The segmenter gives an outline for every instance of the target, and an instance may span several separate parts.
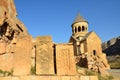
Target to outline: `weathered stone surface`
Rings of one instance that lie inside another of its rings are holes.
[[[80,76],[80,80],[90,80],[89,76]]]
[[[56,52],[56,63],[57,75],[75,75],[76,73],[76,69],[74,56],[73,49],[73,45],[71,44],[56,44],[56,48],[55,46]]]
[[[23,37],[19,38],[19,39],[16,45],[16,51],[14,55],[14,70],[13,74],[16,75],[26,75],[30,74],[31,66],[31,49],[32,51],[31,44],[31,36],[27,36]]]
[[[54,63],[53,48],[53,44],[50,36],[40,36],[42,37],[37,37],[36,42],[36,74],[41,74],[39,75],[48,74],[55,74],[54,69]]]
[[[12,80],[12,78],[10,77],[0,77],[0,80]]]
[[[20,78],[18,77],[12,77],[12,80],[20,80]]]
[[[0,70],[5,71],[11,71],[13,68],[14,55],[9,53],[1,55],[0,56]]]
[[[30,63],[30,61],[26,60],[26,58],[28,58],[29,56],[31,56],[30,52],[31,53],[30,44],[32,43],[29,40],[27,40],[28,42],[25,41],[26,40],[26,36],[28,36],[29,35],[24,25],[23,25],[23,23],[19,21],[19,19],[17,19],[17,12],[16,12],[16,8],[15,9],[14,0],[0,0],[0,53],[1,55],[0,55],[0,61],[1,61],[1,64],[0,64],[0,69],[2,69],[3,71],[11,71],[14,68],[14,74],[18,75],[18,72],[21,73],[23,71],[23,73],[26,72],[26,69],[25,70],[23,70],[24,69],[23,66],[28,66],[26,64],[29,64]],[[21,35],[23,37],[22,39],[20,39],[21,38]],[[23,40],[23,41],[20,41],[20,40]],[[25,39],[23,40],[23,38]],[[28,53],[30,54],[28,55]],[[25,62],[24,60],[26,60]],[[26,61],[28,61],[28,63]],[[26,63],[25,65],[24,63]],[[19,41],[18,41],[19,38]],[[26,68],[29,69],[29,68]],[[23,56],[25,56],[23,57]],[[13,64],[15,64],[13,65]],[[13,66],[15,66],[13,67]],[[21,69],[23,69],[21,70]],[[26,55],[27,54],[27,55]],[[23,65],[24,64],[24,65]],[[8,66],[9,66],[9,67]],[[18,67],[19,67],[19,68]],[[18,68],[18,69],[17,69]],[[19,70],[18,70],[19,69]],[[18,71],[17,70],[18,70]],[[20,72],[19,71],[20,71]],[[20,74],[19,75],[20,75]]]
[[[59,76],[51,76],[51,80],[61,80],[61,77]]]
[[[29,75],[27,76],[18,76],[4,77],[0,77],[0,80],[98,80],[97,76],[39,76],[33,75]]]
[[[71,76],[61,76],[61,80],[71,80],[70,77]]]
[[[98,77],[96,76],[89,76],[90,80],[98,80]]]
[[[0,26],[1,30],[3,27],[5,29],[5,27],[8,28],[10,28],[15,31],[18,30],[16,31],[20,32],[20,35],[28,35],[28,33],[24,25],[22,24],[24,23],[22,23],[18,20],[16,16],[17,16],[17,14],[16,9],[14,4],[14,0],[10,0],[8,1],[4,0],[0,0]],[[6,23],[9,25],[5,26],[3,26],[5,22]],[[7,32],[4,34],[8,33],[8,31],[9,29],[6,30]]]
[[[40,75],[39,80],[47,80],[45,79],[50,80],[51,80],[51,76],[41,76]]]
[[[80,77],[78,76],[70,76],[70,80],[80,80]]]
[[[39,76],[30,75],[28,76],[20,76],[20,80],[41,80],[36,78]]]
[[[2,54],[6,53],[6,43],[4,43],[0,42],[0,54]]]

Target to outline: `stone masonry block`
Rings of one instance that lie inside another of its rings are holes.
[[[61,80],[61,77],[59,76],[51,76],[51,80]]]
[[[70,80],[80,80],[80,77],[78,76],[70,76]]]
[[[32,51],[31,44],[31,36],[25,36],[20,38],[19,38],[17,43],[16,46],[16,50],[14,54],[14,70],[13,75],[26,75],[30,74],[31,66],[31,49]]]
[[[98,77],[96,76],[90,76],[90,80],[98,80]]]
[[[0,70],[5,71],[11,71],[13,68],[14,55],[10,53],[8,53],[0,55]]]
[[[1,43],[0,41],[0,54],[2,54],[6,52],[6,43]]]
[[[89,76],[80,76],[80,80],[90,80]]]
[[[76,68],[74,56],[73,49],[73,45],[69,44],[57,44],[55,48],[56,50],[56,63],[57,75],[76,75]]]
[[[33,75],[30,75],[28,76],[20,76],[20,80],[41,80],[36,78],[38,76]]]
[[[51,77],[49,76],[41,76],[40,75],[39,80],[51,80]]]
[[[10,77],[0,77],[0,80],[12,80],[12,78]]]
[[[20,80],[20,78],[18,77],[12,77],[12,80]]]
[[[51,38],[47,37],[49,38],[45,37],[39,37],[38,39],[37,37],[36,48],[36,74],[41,75],[43,75],[48,74],[46,75],[51,74],[55,74],[54,69],[54,62],[53,47],[53,43],[51,42]]]
[[[70,77],[71,76],[61,76],[61,80],[71,80]]]

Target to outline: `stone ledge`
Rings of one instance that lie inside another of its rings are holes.
[[[97,76],[40,76],[31,75],[27,76],[16,76],[4,77],[0,77],[0,80],[98,80]]]

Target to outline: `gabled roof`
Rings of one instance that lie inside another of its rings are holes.
[[[74,21],[72,25],[75,23],[80,22],[87,22],[80,14],[79,12],[78,14]]]
[[[80,42],[84,41],[90,37],[92,36],[90,35],[94,35],[93,34],[97,36],[99,38],[100,42],[101,40],[97,34],[93,31],[89,32],[80,40],[78,39],[75,38],[77,37],[71,36],[70,40],[71,39],[76,41],[80,41]]]
[[[98,37],[101,42],[101,40],[97,34],[93,31],[92,31],[88,33],[83,37],[84,38],[80,41],[83,41],[89,38],[90,37],[92,37],[89,35],[93,35],[93,34],[97,36],[97,39]]]
[[[88,36],[92,33],[94,32],[92,31],[90,32],[89,32],[85,35],[81,41],[82,41],[88,38]]]

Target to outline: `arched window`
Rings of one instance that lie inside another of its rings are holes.
[[[78,32],[80,32],[81,31],[81,27],[79,26],[78,28]]]
[[[87,32],[87,28],[86,26],[86,30]]]
[[[75,26],[75,34],[77,32],[77,28]]]
[[[85,29],[84,25],[83,27],[82,25],[82,31],[86,30]]]

